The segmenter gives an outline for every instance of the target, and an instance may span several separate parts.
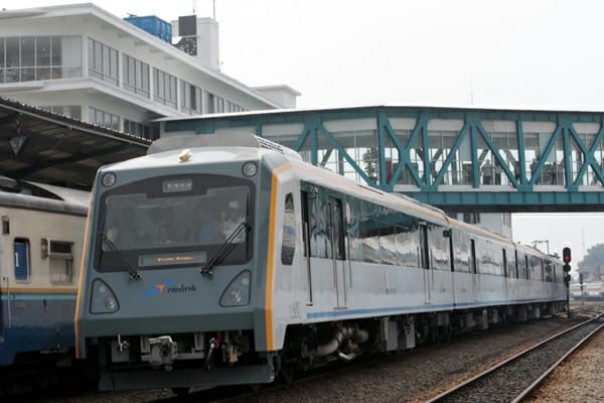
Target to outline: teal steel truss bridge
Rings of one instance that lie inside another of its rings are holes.
[[[552,111],[461,108],[376,106],[351,108],[255,112],[165,120],[161,124],[165,135],[183,131],[200,134],[238,130],[249,131],[299,151],[306,160],[381,190],[407,194],[417,199],[449,210],[512,211],[604,211],[604,112]]]

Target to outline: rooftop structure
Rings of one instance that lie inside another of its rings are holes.
[[[268,93],[251,88],[219,71],[218,50],[218,24],[214,19],[189,16],[180,21],[170,24],[154,16],[139,17],[131,16],[124,21],[91,3],[18,10],[0,10],[0,96],[99,125],[147,138],[155,138],[158,132],[150,121],[161,117],[197,115],[254,110],[264,110],[295,106],[295,98],[299,93],[287,86],[281,86],[283,93],[275,93],[274,86]],[[178,47],[168,42],[180,35]]]

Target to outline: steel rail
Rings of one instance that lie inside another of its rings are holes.
[[[604,314],[601,314],[596,317],[580,323],[572,327],[555,334],[548,338],[516,354],[469,379],[442,393],[426,401],[426,403],[431,403],[438,402],[445,399],[461,389],[474,383],[480,380],[530,353],[539,349],[552,341],[577,329],[600,319]],[[602,325],[597,328],[600,329]],[[575,346],[573,350],[577,347]]]
[[[518,403],[522,401],[525,397],[539,386],[547,377],[569,357],[577,351],[585,342],[589,340],[600,331],[604,328],[604,322],[587,335],[566,353],[555,363],[548,368],[541,376],[530,385],[520,394],[511,402],[514,403]],[[598,320],[599,318],[593,319]]]

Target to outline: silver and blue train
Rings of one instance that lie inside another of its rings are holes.
[[[225,135],[180,135],[156,141],[146,156],[104,167],[98,172],[94,188],[76,312],[77,352],[80,358],[99,356],[102,390],[160,387],[185,388],[201,386],[268,383],[281,375],[287,379],[295,372],[337,360],[349,361],[366,352],[409,349],[424,342],[472,329],[481,329],[510,320],[523,321],[555,313],[565,307],[566,294],[561,261],[532,248],[516,244],[500,236],[449,218],[440,210],[350,181],[329,171],[303,162],[297,153],[251,135],[236,133]]]
[[[1,219],[0,246],[0,390],[10,388],[9,382],[23,369],[33,377],[37,370],[47,366],[51,372],[56,365],[64,365],[66,360],[73,359],[75,343],[73,321],[83,243],[82,241],[88,208],[89,194],[82,191],[58,188],[53,186],[14,181],[5,177],[0,177],[0,215]]]

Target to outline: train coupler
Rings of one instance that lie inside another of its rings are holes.
[[[149,338],[148,340],[150,352],[148,359],[150,364],[155,368],[163,367],[166,371],[172,370],[172,365],[178,354],[178,344],[172,340],[171,336],[161,336],[154,338]]]

